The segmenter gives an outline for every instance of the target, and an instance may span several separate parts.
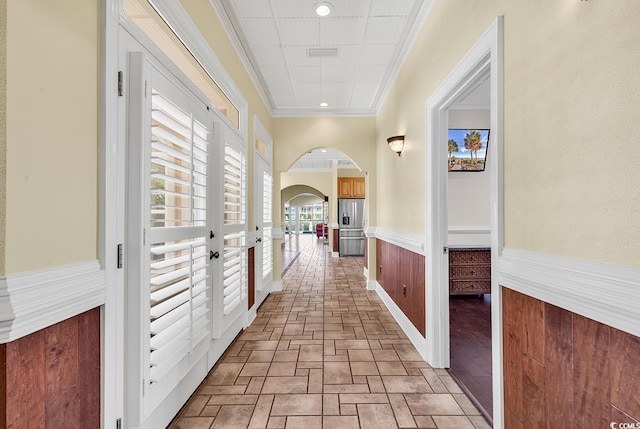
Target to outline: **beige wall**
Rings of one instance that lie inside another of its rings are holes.
[[[286,172],[293,163],[303,154],[313,149],[323,147],[338,149],[344,153],[364,172],[368,173],[371,200],[375,202],[375,179],[376,175],[375,142],[375,117],[348,118],[273,118],[274,142],[274,178],[279,177],[278,172]],[[369,219],[375,221],[375,210],[370,210]],[[274,183],[274,187],[282,189],[279,183]],[[279,223],[281,219],[274,219],[274,224]],[[276,201],[274,206],[279,206],[280,202]]]
[[[555,2],[523,2],[451,0],[446,2],[436,2],[377,118],[378,190],[378,225],[420,233],[425,231],[424,204],[415,204],[415,197],[423,199],[425,191],[425,103],[433,92],[498,15],[505,15],[504,51],[505,233],[506,246],[640,268],[640,235],[633,233],[640,229],[640,193],[635,176],[640,169],[640,157],[632,155],[632,137],[640,133],[640,105],[637,101],[640,94],[637,71],[640,67],[640,52],[637,48],[640,32],[636,19],[640,14],[640,3],[634,0],[619,1],[614,9],[608,3],[567,0]],[[406,134],[405,150],[400,158],[394,157],[387,147],[386,138],[396,134]],[[465,22],[464,31],[451,23]]]
[[[328,196],[332,195],[333,184],[332,173],[330,172],[284,172],[280,174],[280,189],[284,189],[296,185],[306,185],[315,188],[323,194]]]
[[[0,0],[0,275],[5,274],[5,251],[6,211],[6,145],[7,141],[6,137],[6,85],[7,81],[6,70],[6,47],[7,41],[6,37],[7,11],[7,4],[6,0]]]
[[[5,273],[12,273],[96,259],[97,251],[97,143],[99,4],[97,0],[62,0],[54,2],[47,0],[8,0],[7,7],[6,79],[7,83],[6,106],[6,190]]]
[[[425,230],[425,203],[417,203],[425,201],[425,140],[425,104],[428,99],[455,66],[498,15],[503,14],[502,1],[495,0],[479,2],[468,0],[435,1],[424,27],[420,32],[377,118],[377,193],[377,226],[422,234]],[[405,135],[405,146],[400,158],[388,148],[386,139],[396,135]],[[460,23],[464,23],[462,32]]]
[[[249,172],[248,179],[248,220],[249,230],[253,230],[254,223],[253,164],[255,142],[253,137],[254,133],[253,119],[256,114],[268,132],[273,138],[271,115],[261,98],[234,47],[226,33],[223,26],[208,0],[181,0],[181,3],[198,29],[204,37],[217,57],[222,63],[225,69],[245,98],[248,104],[248,168]]]
[[[633,0],[619,0],[614,5],[599,1],[509,2],[505,19],[505,182],[506,246],[640,268],[640,189],[637,185],[640,160],[633,149],[640,134],[640,82],[638,71],[640,67],[640,27],[636,19],[640,16],[640,2]]]

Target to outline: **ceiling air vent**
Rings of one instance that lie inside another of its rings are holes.
[[[308,56],[312,58],[317,57],[335,57],[339,54],[337,48],[308,48],[307,52]]]

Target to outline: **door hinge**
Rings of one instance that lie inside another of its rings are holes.
[[[118,418],[116,421],[116,429],[121,429],[122,427],[122,423],[121,418]]]
[[[122,71],[118,71],[118,96],[123,96],[123,73]]]
[[[123,244],[118,244],[117,247],[117,268],[119,269],[123,267]]]

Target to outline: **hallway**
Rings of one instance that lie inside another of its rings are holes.
[[[297,236],[299,253],[283,275],[283,291],[271,294],[259,309],[256,319],[232,344],[170,426],[174,429],[245,428],[332,428],[428,428],[485,429],[490,427],[474,406],[444,369],[433,369],[420,357],[375,292],[367,291],[363,270],[364,258],[331,258],[327,247],[313,235]]]

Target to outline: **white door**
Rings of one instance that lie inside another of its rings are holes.
[[[257,151],[254,164],[255,180],[255,212],[256,234],[256,251],[255,255],[256,263],[256,289],[260,291],[264,290],[268,290],[272,282],[273,262],[273,250],[272,237],[273,223],[272,219],[273,193],[273,179],[270,165]]]
[[[196,361],[206,353],[211,328],[209,308],[212,273],[209,265],[213,219],[212,200],[212,163],[209,158],[212,151],[212,118],[206,106],[172,76],[148,62],[141,53],[131,53],[130,58],[130,81],[127,150],[127,220],[127,316],[129,376],[139,376],[140,380],[128,380],[130,398],[143,398],[137,418],[144,418],[191,369]]]

